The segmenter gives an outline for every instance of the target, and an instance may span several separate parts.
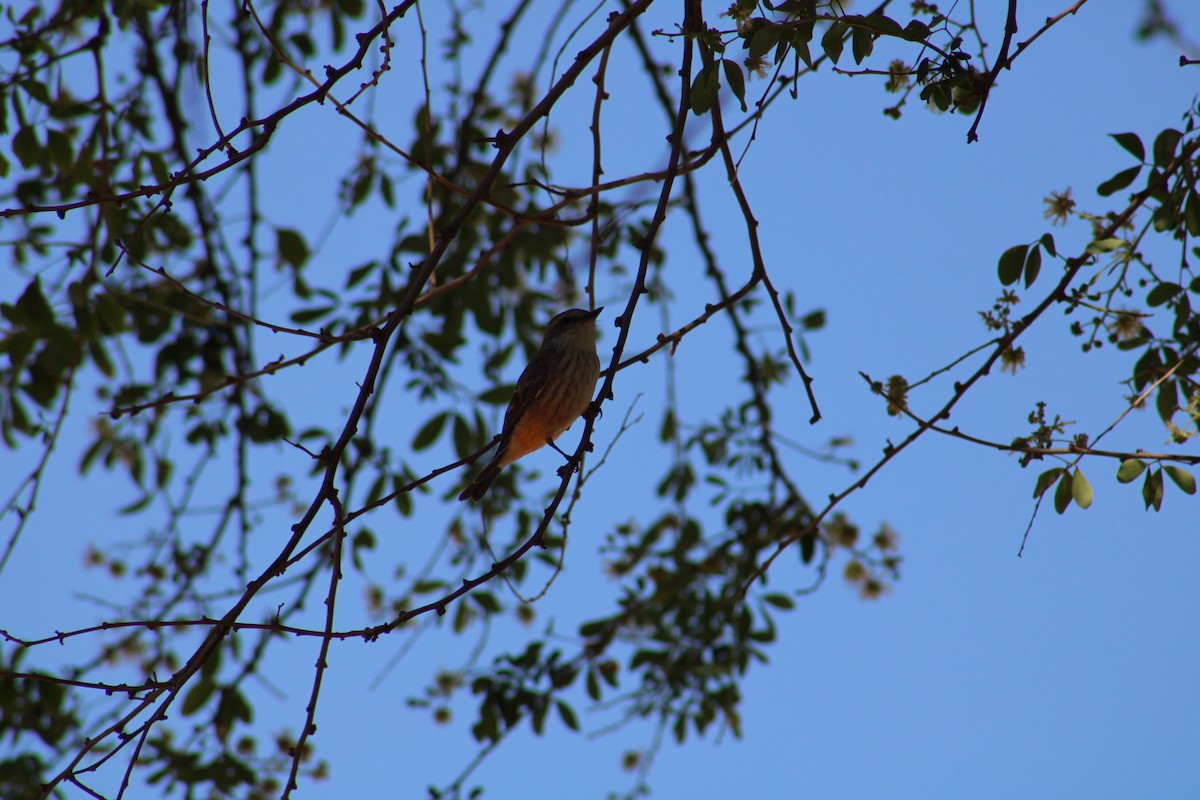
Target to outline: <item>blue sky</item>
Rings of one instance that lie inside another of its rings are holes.
[[[1117,485],[1114,463],[1083,462],[1097,496],[1089,511],[1043,508],[1019,559],[1038,467],[958,441],[927,436],[847,501],[843,509],[869,531],[885,521],[900,534],[903,579],[881,600],[866,603],[836,577],[777,620],[780,642],[744,682],[743,736],[663,744],[650,778],[655,797],[1195,797],[1200,793],[1200,723],[1197,501],[1169,488],[1162,513],[1145,513],[1137,485]],[[1136,3],[1090,3],[1045,35],[1002,76],[974,145],[965,144],[970,118],[937,116],[911,103],[898,123],[880,114],[889,99],[874,78],[819,75],[769,113],[739,173],[760,223],[766,263],[777,285],[797,291],[800,309],[824,308],[829,325],[808,339],[823,421],[814,428],[799,384],[779,399],[779,430],[810,447],[850,434],[853,455],[867,465],[911,426],[886,416],[857,373],[920,377],[989,337],[977,315],[999,294],[995,264],[1003,249],[1049,230],[1040,198],[1071,185],[1083,208],[1105,210],[1093,187],[1131,162],[1106,134],[1133,130],[1149,141],[1194,102],[1200,68],[1179,69],[1174,46],[1133,42]],[[333,768],[328,782],[303,784],[300,797],[419,797],[424,786],[447,784],[474,754],[460,703],[454,725],[438,728],[405,704],[437,665],[460,661],[476,643],[434,627],[376,690],[368,686],[401,646],[401,636],[334,647],[314,743]],[[107,577],[81,569],[85,543],[136,539],[147,523],[112,513],[134,495],[120,477],[75,478],[78,446],[99,403],[80,393],[33,523],[0,580],[1,626],[29,638],[106,618],[83,594],[113,592]],[[1094,436],[1123,411],[1119,381],[1130,364],[1110,348],[1084,357],[1059,311],[1023,340],[1028,364],[1017,377],[995,372],[963,400],[952,421],[974,435],[1003,441],[1027,430],[1025,416],[1039,399]],[[603,573],[595,548],[615,520],[650,513],[649,490],[666,462],[648,418],[620,440],[577,509],[565,571],[536,607],[538,621],[566,635],[606,608],[615,587]],[[552,721],[548,738],[516,732],[472,776],[494,797],[600,797],[633,784],[619,767],[621,752],[646,747],[654,729],[641,722],[597,738],[568,734]],[[281,128],[264,159],[270,220],[311,232],[336,215],[336,177],[354,153],[356,133],[328,107],[306,109],[304,124]],[[737,379],[726,326],[719,319],[688,336],[673,357],[683,421],[696,423],[728,401],[722,385]],[[606,165],[610,177],[662,165],[665,154],[659,117],[639,113],[645,87],[614,57]],[[341,364],[326,363],[271,378],[268,389],[289,398],[296,428],[345,413],[368,357],[365,347]],[[395,216],[380,206],[340,219],[310,268],[314,282],[337,288],[345,268],[379,256]],[[440,502],[445,483],[419,501],[415,520],[374,519],[382,543],[369,570],[377,581],[431,540],[455,508]],[[311,641],[291,645],[268,663],[282,698],[262,697],[256,709],[268,731],[300,725],[317,649]],[[719,169],[701,178],[714,244],[731,274],[749,272],[744,232]],[[603,452],[634,396],[642,409],[662,405],[665,355],[623,373],[594,441]],[[552,121],[564,131],[560,183],[587,183],[585,89]],[[711,301],[698,261],[670,262],[676,326]],[[374,435],[402,451],[430,410],[414,406],[397,381],[384,394],[396,406]],[[414,89],[393,73],[378,89],[378,125],[403,141]],[[813,502],[852,483],[855,474],[790,455]],[[1112,448],[1161,447],[1166,434],[1151,413],[1132,415],[1108,440]],[[256,456],[261,474],[291,473],[302,498],[316,489],[296,451],[282,446]],[[352,576],[338,614],[343,629],[367,624]],[[786,557],[771,572],[771,588],[787,592],[808,580]],[[1021,3],[1021,39],[1062,4]],[[638,349],[660,330],[657,311],[644,307],[630,341]],[[1076,252],[1088,241],[1086,226],[1053,229],[1061,251]],[[292,520],[266,513],[262,551],[264,560]],[[1004,3],[978,3],[996,52]],[[951,390],[944,383],[912,398],[917,412],[939,407]],[[559,456],[542,451],[528,460],[548,486]],[[1173,7],[1185,29],[1200,34],[1198,9],[1181,2]],[[258,354],[269,359],[293,345],[266,333]],[[509,648],[521,629],[499,625],[491,642]],[[621,301],[623,284],[609,281],[597,301]],[[601,327],[602,360],[615,338],[610,316]],[[663,229],[668,242],[687,236],[681,217]],[[588,731],[613,721],[602,714],[582,717]],[[42,648],[30,660],[50,666],[59,655]],[[693,141],[706,139],[705,122],[692,120]],[[222,498],[219,475],[207,489]]]

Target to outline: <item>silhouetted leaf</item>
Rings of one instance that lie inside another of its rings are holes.
[[[1139,137],[1133,133],[1109,134],[1119,145],[1129,152],[1139,161],[1145,161],[1145,149]]]
[[[1000,258],[998,266],[998,274],[1001,284],[1005,286],[1011,285],[1019,280],[1023,271],[1028,251],[1028,245],[1016,245],[1005,251]]]

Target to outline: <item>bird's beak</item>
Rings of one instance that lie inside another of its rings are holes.
[[[599,307],[589,312],[590,318],[594,320],[604,309],[604,307]]]

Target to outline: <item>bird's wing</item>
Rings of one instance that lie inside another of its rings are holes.
[[[526,367],[519,378],[505,415],[502,433],[505,437],[510,436],[525,412],[534,405],[535,399],[545,390],[550,378],[550,371],[543,368],[540,362],[543,354],[539,351]]]

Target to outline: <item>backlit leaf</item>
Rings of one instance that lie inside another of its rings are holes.
[[[1092,504],[1093,498],[1093,490],[1081,469],[1077,468],[1074,473],[1071,484],[1071,494],[1076,504],[1081,508],[1086,510]]]
[[[1178,487],[1184,492],[1189,495],[1195,494],[1197,490],[1196,478],[1188,472],[1179,467],[1172,465],[1163,467],[1167,474]]]
[[[1117,472],[1117,478],[1120,483],[1130,483],[1143,473],[1146,467],[1146,463],[1138,459],[1125,459],[1121,464]]]

